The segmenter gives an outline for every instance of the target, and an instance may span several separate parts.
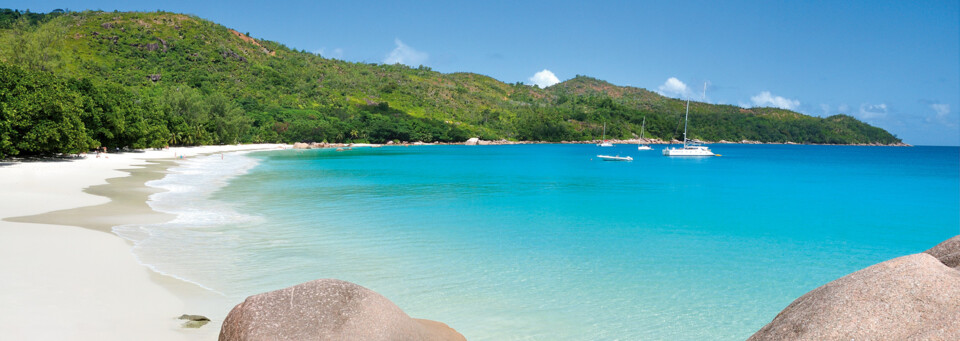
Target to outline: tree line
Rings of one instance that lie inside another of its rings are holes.
[[[143,149],[177,145],[181,146],[242,143],[340,142],[383,143],[389,141],[462,141],[468,138],[467,133],[453,126],[435,120],[411,118],[384,103],[370,106],[352,106],[326,113],[313,110],[297,110],[274,107],[248,112],[234,100],[218,93],[205,95],[190,86],[159,87],[134,91],[116,84],[84,78],[59,77],[49,72],[28,69],[0,62],[0,157],[80,153],[101,147]]]

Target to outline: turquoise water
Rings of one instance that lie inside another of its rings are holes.
[[[873,147],[758,145],[714,145],[721,158],[670,158],[629,145],[601,149],[592,145],[514,145],[510,146],[442,146],[359,148],[342,152],[330,150],[280,151],[192,159],[152,185],[170,190],[151,198],[153,208],[179,214],[181,218],[167,224],[119,227],[117,232],[137,242],[135,252],[143,263],[237,299],[319,278],[337,278],[355,282],[385,295],[412,316],[446,322],[472,340],[580,340],[609,339],[734,340],[747,338],[798,296],[825,283],[871,264],[924,250],[960,232],[960,150],[955,147]],[[617,153],[633,156],[634,162],[603,162],[595,155]]]

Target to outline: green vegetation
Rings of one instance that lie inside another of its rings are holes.
[[[604,121],[610,138],[632,138],[638,133],[644,115],[647,119],[647,136],[667,140],[680,137],[677,127],[685,103],[638,88],[622,87],[581,76],[545,89],[518,84],[507,84],[482,75],[467,73],[440,74],[428,68],[346,62],[290,49],[278,43],[260,40],[196,17],[173,13],[61,12],[39,14],[0,9],[0,156],[78,152],[99,146],[145,148],[172,145],[224,144],[242,142],[312,142],[461,141],[474,136],[491,139],[560,141],[599,139]],[[743,139],[776,142],[821,143],[900,143],[900,139],[848,116],[817,118],[775,108],[744,108],[691,102],[691,138],[738,141]]]

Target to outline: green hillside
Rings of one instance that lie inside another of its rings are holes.
[[[97,146],[142,148],[162,146],[252,142],[316,142],[459,141],[476,136],[488,139],[561,141],[598,139],[605,121],[609,138],[631,138],[638,134],[643,116],[647,119],[647,136],[667,140],[680,137],[677,127],[684,103],[643,89],[617,86],[582,75],[545,89],[519,84],[507,84],[483,75],[468,73],[441,74],[428,68],[344,62],[288,48],[278,43],[259,39],[193,16],[172,13],[62,12],[39,14],[0,9],[0,156],[83,151]],[[900,143],[900,139],[848,116],[817,118],[771,107],[751,109],[691,102],[692,139],[812,143]]]

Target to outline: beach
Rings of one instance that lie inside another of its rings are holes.
[[[0,274],[0,340],[130,340],[210,340],[216,338],[223,318],[235,302],[227,302],[224,297],[189,283],[155,273],[139,263],[131,251],[131,243],[111,232],[111,227],[122,224],[162,222],[173,217],[152,211],[146,202],[149,195],[159,190],[145,187],[144,182],[163,177],[165,169],[176,164],[176,160],[198,155],[253,150],[280,149],[283,145],[263,144],[195,147],[93,155],[72,159],[11,163],[0,165]],[[200,314],[213,319],[210,323],[198,329],[181,328],[183,321],[176,318],[183,314]]]

